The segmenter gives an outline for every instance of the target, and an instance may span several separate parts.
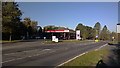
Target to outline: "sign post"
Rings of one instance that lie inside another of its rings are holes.
[[[117,26],[117,30],[118,40],[118,44],[120,44],[120,23],[118,23]]]

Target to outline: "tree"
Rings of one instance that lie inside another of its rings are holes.
[[[20,22],[20,18],[22,14],[20,9],[17,7],[19,7],[17,3],[15,2],[2,2],[2,30],[3,28],[2,33],[9,33],[9,39],[11,42],[12,38],[12,34],[15,32],[17,31],[14,29],[18,28],[15,26]],[[14,36],[13,35],[13,37],[14,37]]]
[[[37,34],[37,28],[38,22],[36,21],[31,21],[30,26],[31,26],[33,31],[32,30],[33,33],[34,38]]]
[[[24,38],[28,36],[26,34],[27,30],[27,27],[22,23],[24,22],[20,22],[18,25],[18,32],[16,33],[20,34],[21,38],[19,39],[23,38],[21,39],[26,39]]]
[[[92,27],[83,25],[84,24],[79,23],[76,27],[75,31],[76,30],[80,30],[81,37],[84,39],[94,39],[95,35],[95,31]]]
[[[87,31],[85,26],[83,24],[79,23],[76,27],[75,30],[80,30],[80,34],[83,39],[86,39],[87,35]]]
[[[117,34],[116,32],[111,32],[110,35],[110,40],[117,40],[118,39]],[[113,37],[114,37],[114,38],[113,39]]]
[[[28,27],[30,26],[34,29],[36,29],[38,24],[38,22],[36,21],[32,21],[29,17],[25,17],[23,22],[24,26],[25,24],[27,28]]]
[[[23,22],[24,26],[25,24],[27,28],[28,26],[29,28],[31,21],[29,17],[25,17]]]
[[[86,26],[87,33],[86,34],[86,38],[89,39],[94,39],[95,37],[95,31],[92,27],[88,26]]]
[[[34,29],[36,29],[38,24],[38,22],[36,21],[31,21],[30,26]]]
[[[109,30],[108,30],[106,25],[105,25],[102,30],[100,34],[100,39],[103,40],[109,40],[110,38],[110,34]]]
[[[96,33],[96,36],[100,37],[99,36],[101,28],[101,24],[98,22],[97,22],[94,27]]]
[[[29,17],[25,17],[23,23],[27,28],[26,34],[27,38],[30,38],[36,35],[37,33],[37,26],[38,22],[36,21],[32,21]]]
[[[54,25],[49,25],[44,27],[44,31],[51,30],[55,30],[56,29]]]

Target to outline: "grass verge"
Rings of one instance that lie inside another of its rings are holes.
[[[95,42],[91,40],[59,40],[59,42],[54,42],[50,40],[43,41],[44,44],[49,44],[62,43],[80,43],[91,42]]]
[[[10,41],[6,40],[0,40],[1,43],[12,43],[22,41],[20,40],[14,40]]]
[[[96,66],[96,65],[100,59],[105,59],[109,53],[108,47],[106,45],[105,47],[96,51],[91,51],[73,60],[63,65],[62,67],[69,66]],[[60,68],[61,68],[61,67],[60,66]]]

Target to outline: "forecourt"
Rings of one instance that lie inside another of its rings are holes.
[[[96,49],[102,46],[108,42],[103,41],[99,42],[96,43],[92,41],[93,42],[77,43],[63,43],[57,44],[59,43],[53,44],[43,44],[42,45],[41,40],[36,40],[38,41],[23,42],[13,43],[3,44],[2,57],[2,65],[5,66],[56,66],[76,56],[85,52]]]

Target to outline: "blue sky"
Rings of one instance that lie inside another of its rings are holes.
[[[116,25],[118,22],[118,3],[116,2],[20,2],[18,3],[21,10],[23,12],[22,19],[25,17],[30,17],[32,21],[33,20],[38,21],[38,25],[42,26],[43,27],[47,25],[49,25],[63,26],[73,29],[77,26],[77,24],[81,23],[85,25],[93,27],[97,21],[101,23],[102,27],[105,25],[107,25],[108,29],[112,31],[116,31]]]

